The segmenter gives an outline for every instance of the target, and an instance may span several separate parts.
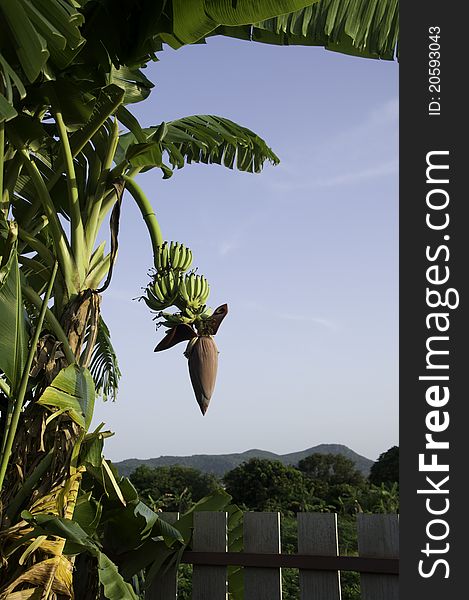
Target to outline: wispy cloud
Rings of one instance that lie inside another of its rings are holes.
[[[308,323],[316,324],[326,328],[327,329],[333,331],[338,331],[339,327],[337,323],[328,319],[321,318],[308,315],[304,315],[289,313],[274,313],[272,316],[275,318],[282,320],[294,321]]]
[[[297,190],[301,189],[306,190],[322,187],[332,187],[362,183],[378,178],[389,175],[397,174],[398,170],[398,160],[390,160],[357,170],[333,175],[329,177],[316,179],[309,181],[302,181],[295,184],[293,188]],[[286,182],[282,182],[278,189],[292,189],[292,186]]]
[[[369,115],[368,121],[370,125],[379,126],[384,124],[393,123],[397,123],[399,116],[399,102],[398,97],[391,99],[385,103],[377,109],[372,110]]]
[[[231,236],[226,237],[218,243],[217,248],[219,256],[224,257],[230,254],[243,246],[243,241],[246,237],[248,233],[253,227],[257,227],[262,216],[262,212],[259,208],[252,211],[250,215],[239,223]]]
[[[377,139],[381,139],[383,134],[387,131],[391,130],[395,133],[399,132],[397,128],[399,114],[398,110],[399,106],[398,98],[394,98],[371,110],[360,123],[338,132],[325,140],[321,142],[321,152],[331,150],[337,152],[337,150],[352,150],[355,155],[360,154],[362,150],[367,150],[369,146],[363,146],[364,141],[369,142]]]
[[[229,240],[225,240],[221,242],[218,249],[219,255],[223,257],[237,249],[240,245],[240,244],[239,240],[237,240],[233,238],[233,239]]]
[[[314,138],[310,145],[293,147],[271,177],[265,178],[264,182],[272,190],[278,192],[311,189],[359,184],[379,178],[394,175],[398,173],[397,148],[398,99],[394,98],[373,109],[359,124],[342,130],[336,130],[322,138]]]
[[[314,325],[318,325],[330,331],[340,331],[340,324],[333,320],[327,318],[311,315],[305,315],[290,311],[291,312],[280,312],[269,310],[264,305],[254,301],[245,301],[243,304],[248,311],[259,311],[264,318],[268,318],[270,320],[282,320],[286,321],[308,323]]]

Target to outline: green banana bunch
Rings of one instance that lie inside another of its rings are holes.
[[[156,272],[153,276],[152,281],[147,287],[143,298],[148,307],[152,310],[159,312],[167,327],[172,327],[178,324],[192,324],[201,319],[207,317],[207,311],[206,302],[210,292],[209,285],[207,279],[201,275],[197,275],[193,272],[186,273],[192,264],[193,256],[191,250],[178,242],[165,242],[157,248],[154,257]],[[180,312],[176,313],[160,313],[172,305],[176,306]]]
[[[152,281],[146,289],[146,296],[142,297],[151,310],[161,311],[175,303],[178,295],[179,283],[180,276],[171,269],[161,273],[156,273]]]
[[[179,283],[179,295],[185,306],[185,313],[194,312],[196,316],[200,313],[201,308],[205,309],[205,304],[209,295],[210,291],[209,285],[207,279],[201,275],[197,275],[192,273],[182,276]]]
[[[192,263],[193,257],[191,250],[178,242],[164,242],[157,250],[155,253],[154,260],[157,271],[166,271],[171,269],[175,271],[185,272],[189,269]]]

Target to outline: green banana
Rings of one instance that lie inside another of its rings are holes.
[[[169,265],[168,264],[169,253],[168,252],[168,247],[167,242],[164,242],[161,248],[161,269],[167,269]]]
[[[158,271],[163,271],[169,268],[168,257],[168,243],[164,242],[161,246],[159,246],[156,252],[154,257],[155,267]]]
[[[165,300],[165,295],[162,290],[156,277],[155,278],[152,286],[154,294],[158,299],[158,300],[163,301]]]
[[[183,263],[182,268],[183,271],[187,271],[190,267],[192,263],[193,259],[193,255],[191,250],[189,248],[185,247],[184,248],[184,259]]]
[[[154,259],[156,271],[163,271],[171,269],[186,272],[190,267],[192,263],[193,257],[191,250],[180,243],[172,241],[169,243],[165,241],[158,249],[158,250],[155,254],[155,259]]]
[[[170,305],[163,297],[158,286],[158,295],[156,295],[154,286],[149,286],[146,291],[147,296],[143,296],[143,299],[147,305],[150,309],[156,311],[160,311],[166,308]]]
[[[181,278],[179,288],[180,294],[186,303],[186,307],[196,311],[198,315],[200,313],[200,309],[205,303],[209,294],[208,281],[201,275],[196,275],[191,273]]]
[[[204,300],[204,302],[207,300],[210,293],[210,288],[208,282],[208,280],[204,277],[202,278],[203,284],[203,291],[202,296]]]
[[[180,277],[179,284],[179,292],[183,300],[187,303],[189,302],[189,297],[188,292],[186,286],[186,282],[184,277]]]
[[[166,284],[165,277],[162,275],[157,276],[157,278],[159,286],[162,292],[164,297],[166,298],[170,295],[169,292],[168,288]]]
[[[178,243],[172,241],[170,245],[170,252],[169,250],[171,266],[174,269],[178,268],[177,267],[177,260],[179,252],[178,247]]]

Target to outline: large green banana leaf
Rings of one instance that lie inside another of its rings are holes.
[[[84,6],[85,22],[82,32],[87,41],[84,53],[87,57],[93,55],[103,62],[106,54],[117,65],[140,66],[147,62],[162,48],[162,43],[166,42],[176,47],[200,41],[221,25],[236,26],[252,23],[300,9],[310,4],[312,0],[224,0],[96,0]],[[100,31],[100,37],[96,36],[96,31]]]
[[[279,45],[291,45],[322,46],[329,50],[357,56],[393,60],[395,56],[399,32],[398,0],[318,0],[320,1],[294,12],[258,22],[251,26],[237,27],[221,27],[214,31],[212,35],[224,35],[241,39]]]
[[[162,168],[167,176],[171,174],[171,169],[163,163],[163,156],[166,155],[173,168],[182,168],[186,163],[198,162],[209,164],[213,163],[249,172],[259,172],[266,160],[278,165],[279,159],[262,138],[250,130],[222,117],[211,115],[195,115],[173,121],[161,126],[141,130],[146,139],[144,143],[138,143],[136,133],[129,133],[121,136],[116,157],[116,163],[127,160],[130,164],[143,170],[156,166]]]
[[[70,0],[36,0],[32,2],[25,0],[0,0],[0,83],[3,79],[4,94],[0,93],[0,121],[6,120],[15,115],[6,108],[5,99],[11,107],[15,92],[24,97],[24,83],[32,83],[42,74],[50,78],[54,70],[63,69],[70,64],[85,42],[79,30],[84,21],[84,17],[77,9],[76,4]]]
[[[81,367],[75,363],[61,370],[44,392],[37,403],[63,412],[67,412],[72,419],[83,429],[87,430],[91,422],[94,407],[95,395],[94,383],[88,370]]]
[[[398,0],[280,0],[197,0],[139,1],[138,12],[133,1],[113,2],[114,10],[110,18],[105,8],[110,0],[101,0],[89,8],[100,27],[105,27],[111,17],[117,28],[123,20],[130,26],[119,38],[108,33],[104,42],[110,56],[119,55],[122,62],[141,65],[162,48],[162,41],[177,47],[186,44],[202,42],[210,35],[222,35],[266,43],[290,45],[294,44],[323,46],[329,49],[357,56],[390,59],[394,58],[398,35]],[[84,35],[89,38],[85,24]]]
[[[215,29],[219,25],[236,26],[250,24],[277,15],[281,15],[307,6],[312,0],[239,0],[235,3],[230,0],[193,0],[189,2],[185,0],[172,0],[173,24],[173,34],[179,45],[197,42]],[[165,38],[169,42],[169,35]]]

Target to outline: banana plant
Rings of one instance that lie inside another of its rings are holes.
[[[23,581],[35,579],[39,569],[45,569],[44,590],[56,590],[69,564],[64,554],[66,544],[48,545],[48,538],[31,537],[31,518],[37,525],[44,504],[37,505],[35,484],[40,483],[50,510],[55,501],[57,517],[72,518],[84,467],[77,459],[88,429],[95,395],[114,395],[119,375],[108,331],[100,314],[101,300],[112,279],[112,270],[117,254],[120,211],[125,189],[140,210],[153,246],[155,276],[152,288],[157,299],[156,284],[168,294],[158,308],[174,305],[182,310],[181,314],[168,313],[165,319],[196,324],[208,340],[208,283],[202,276],[187,272],[193,255],[182,243],[165,243],[151,203],[134,179],[143,169],[160,168],[165,178],[189,162],[219,162],[224,156],[227,166],[258,171],[265,160],[278,161],[264,141],[250,131],[219,117],[207,116],[186,118],[145,131],[133,125],[135,139],[119,135],[119,118],[123,111],[124,91],[113,83],[103,89],[86,123],[78,128],[66,123],[60,100],[49,90],[48,105],[37,117],[24,111],[7,123],[4,145],[4,176],[2,223],[5,231],[2,258],[9,270],[2,290],[5,306],[17,306],[8,319],[13,331],[7,347],[0,352],[1,388],[6,404],[3,450],[1,458],[0,483],[5,476],[1,505],[9,507],[3,515],[4,543],[10,560],[0,576],[7,598]],[[10,581],[16,568],[15,558],[31,568],[22,580]],[[28,344],[34,351],[27,369],[23,365],[28,333],[34,330],[37,337]],[[97,240],[101,228],[110,228],[111,247],[108,252]],[[26,377],[25,393],[19,399],[18,376]],[[194,379],[194,362],[190,359],[191,375]],[[70,493],[64,506],[64,490]],[[223,124],[218,134],[214,124]],[[12,231],[16,231],[14,243],[10,240]],[[37,553],[47,557],[38,562]],[[14,270],[9,255],[16,259]],[[25,510],[34,517],[24,518]]]

